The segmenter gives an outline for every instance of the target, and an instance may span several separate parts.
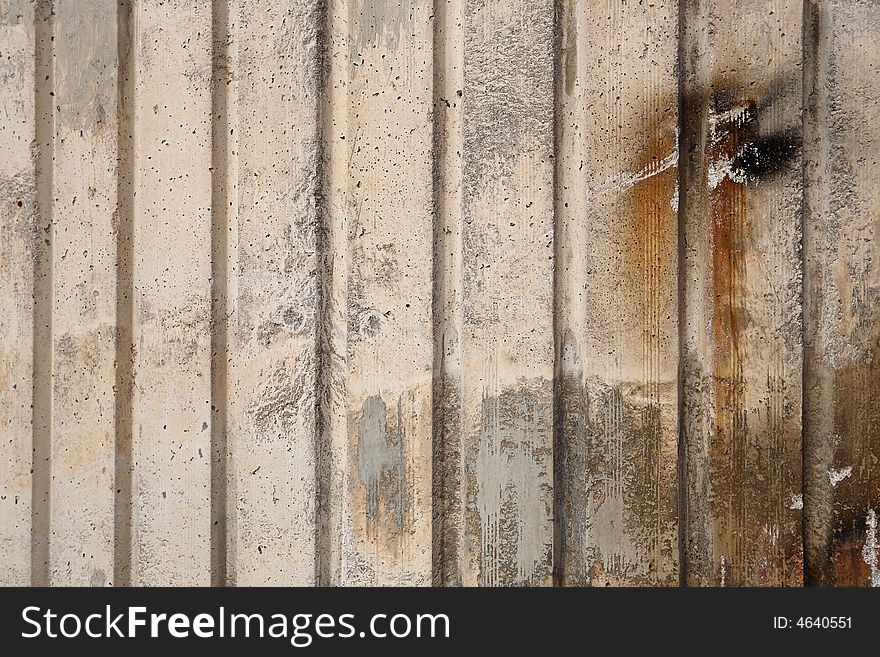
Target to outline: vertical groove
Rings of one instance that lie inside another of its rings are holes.
[[[559,150],[563,141],[561,133],[562,100],[564,94],[561,63],[563,30],[562,22],[566,13],[563,0],[555,0],[554,5],[553,87],[554,101],[553,132],[554,137],[553,198],[553,303],[552,332],[554,355],[552,440],[553,440],[553,498],[552,581],[554,586],[562,586],[564,582],[565,524],[566,520],[564,492],[566,475],[565,466],[565,442],[563,421],[563,387],[562,340],[561,317],[564,301],[561,265],[563,261],[564,235],[562,230],[560,205],[564,202],[561,196],[561,167],[564,161]]]
[[[32,468],[31,569],[33,586],[48,586],[50,582],[50,513],[53,357],[52,307],[53,301],[53,218],[52,214],[54,150],[54,8],[52,0],[40,0],[35,6],[35,61],[36,221],[34,239],[34,292],[32,408],[33,414],[32,433],[33,463]]]
[[[334,197],[331,186],[334,181],[330,157],[339,157],[330,143],[333,139],[335,120],[333,109],[334,94],[331,74],[333,70],[334,24],[335,0],[324,0],[319,8],[321,22],[317,34],[318,48],[316,123],[318,134],[318,145],[316,207],[318,228],[316,233],[318,318],[315,329],[316,350],[315,441],[316,512],[315,533],[315,570],[314,581],[317,586],[328,586],[332,584],[331,554],[333,549],[331,508],[334,500],[332,481],[332,462],[333,448],[331,416],[333,412],[332,402],[333,296],[333,233],[331,207]]]
[[[211,316],[211,348],[212,360],[211,385],[211,586],[226,586],[228,582],[227,548],[229,539],[227,529],[228,482],[227,403],[228,359],[227,353],[229,316],[227,309],[228,287],[229,179],[228,153],[229,141],[229,63],[228,58],[229,0],[212,0],[212,156],[211,252],[212,287]]]
[[[810,174],[817,165],[819,143],[817,107],[819,56],[819,8],[814,0],[803,0],[802,63],[802,135],[802,237],[801,264],[804,280],[802,287],[802,319],[804,330],[804,350],[802,384],[803,490],[803,508],[802,537],[804,548],[804,585],[809,586],[832,583],[827,563],[828,545],[831,529],[827,519],[831,519],[833,502],[823,490],[821,479],[826,476],[825,462],[817,437],[820,432],[819,421],[814,420],[819,413],[811,413],[811,401],[817,396],[809,389],[819,378],[818,372],[814,372],[814,318],[819,315],[812,294],[812,270],[809,266],[807,248],[814,243],[812,236],[813,187]]]
[[[331,490],[331,443],[329,433],[329,378],[331,338],[331,289],[332,267],[330,263],[330,218],[326,207],[332,194],[326,187],[330,179],[325,173],[328,165],[325,159],[330,151],[325,144],[333,133],[329,102],[330,64],[332,57],[327,51],[332,47],[332,0],[325,0],[321,7],[321,25],[318,32],[318,96],[316,124],[318,128],[318,171],[316,208],[318,220],[316,243],[318,269],[316,282],[318,303],[316,329],[316,386],[315,405],[316,440],[315,461],[316,489],[315,584],[327,587],[330,583],[330,569],[328,559],[331,551],[330,514]]]
[[[115,461],[114,576],[113,583],[118,586],[131,586],[132,544],[132,453],[133,299],[133,252],[134,176],[134,115],[133,104],[135,85],[134,46],[132,36],[134,18],[131,0],[119,0],[117,7],[118,83],[117,96],[118,118],[117,210],[116,223],[116,313],[117,331],[115,387],[116,396],[115,421]]]
[[[316,211],[318,225],[316,239],[317,265],[317,320],[315,329],[316,351],[315,441],[316,519],[315,528],[315,570],[314,581],[317,586],[325,586],[329,584],[325,561],[330,549],[329,515],[330,478],[326,415],[328,411],[324,393],[329,362],[327,351],[329,347],[327,330],[329,319],[326,282],[329,275],[327,263],[328,239],[325,180],[326,102],[330,58],[327,53],[330,43],[330,0],[325,0],[319,9],[321,23],[317,32],[318,74],[318,95],[316,124],[318,128],[318,158]]]
[[[345,286],[346,238],[344,234],[347,147],[345,118],[347,114],[347,90],[345,80],[336,78],[348,65],[348,52],[344,46],[336,53],[338,32],[347,29],[347,0],[324,0],[322,8],[322,25],[318,35],[320,57],[318,89],[317,123],[319,132],[318,189],[317,195],[318,229],[316,249],[318,258],[317,284],[319,304],[316,330],[317,350],[316,440],[317,444],[315,463],[317,487],[316,548],[315,580],[318,586],[337,584],[336,577],[341,558],[339,542],[333,530],[339,530],[336,505],[342,504],[338,477],[339,465],[336,461],[340,430],[344,431],[345,413],[339,406],[342,383],[338,369],[344,365],[345,345],[339,343],[338,331],[346,329],[336,316],[341,300],[336,297]]]
[[[446,260],[443,186],[445,169],[442,155],[445,141],[441,126],[445,122],[440,103],[444,102],[442,87],[445,77],[442,68],[445,62],[445,30],[447,17],[445,0],[434,1],[433,42],[433,152],[433,191],[435,212],[433,219],[433,272],[432,309],[434,346],[432,402],[432,586],[443,586],[446,580],[444,567],[447,562],[447,547],[445,543],[445,526],[448,518],[446,482],[448,477],[447,466],[444,456],[446,444],[443,417],[444,402],[443,359],[444,309],[446,294],[444,275]]]
[[[434,351],[433,374],[433,438],[432,581],[434,586],[461,586],[463,473],[462,436],[464,431],[461,404],[460,350],[462,229],[461,170],[462,34],[463,7],[461,0],[434,3],[433,80],[433,106],[434,110],[433,143],[434,158],[433,189],[435,212],[433,226],[433,331]]]
[[[688,554],[687,546],[688,486],[687,436],[684,425],[685,373],[683,353],[686,336],[686,264],[685,260],[686,196],[690,140],[686,138],[688,107],[686,92],[686,65],[687,51],[686,28],[686,0],[680,0],[678,20],[678,141],[676,145],[678,156],[677,167],[679,200],[677,214],[678,249],[677,258],[677,283],[679,360],[677,377],[678,487],[678,520],[679,586],[687,586]]]

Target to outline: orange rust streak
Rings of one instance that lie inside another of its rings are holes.
[[[747,519],[747,501],[745,495],[745,432],[742,395],[744,384],[740,355],[740,336],[742,329],[738,315],[742,302],[745,268],[743,258],[745,237],[744,232],[746,211],[743,187],[726,176],[709,194],[710,214],[712,230],[712,371],[715,401],[715,441],[712,446],[712,458],[718,492],[725,497],[714,502],[720,506],[715,515],[721,522],[716,528],[716,538],[721,554],[728,555],[726,583],[736,585],[749,579],[748,556],[745,551],[747,537],[742,536]],[[728,134],[717,143],[710,146],[707,162],[716,162],[728,159],[735,153],[750,131],[747,126],[731,125]]]

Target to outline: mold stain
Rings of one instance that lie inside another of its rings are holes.
[[[756,183],[783,170],[787,164],[797,153],[800,147],[798,133],[793,130],[787,130],[777,134],[755,138],[742,144],[734,154],[730,162],[730,169],[732,178],[747,183]]]

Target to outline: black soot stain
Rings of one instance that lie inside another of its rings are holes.
[[[777,173],[785,168],[787,164],[799,151],[801,142],[800,134],[795,130],[787,130],[782,132],[752,139],[744,142],[735,153],[731,160],[730,170],[735,178],[749,182],[767,178]]]

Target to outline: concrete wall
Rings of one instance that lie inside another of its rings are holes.
[[[880,586],[877,528],[880,491],[880,4],[866,0],[686,0],[650,3],[618,0],[0,0],[0,583],[56,585],[798,585]]]

